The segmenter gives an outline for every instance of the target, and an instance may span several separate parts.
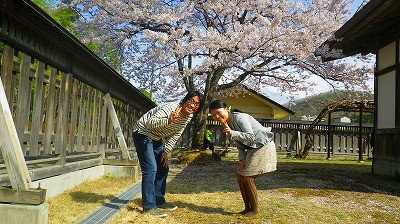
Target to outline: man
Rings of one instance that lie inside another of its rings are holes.
[[[142,172],[142,197],[143,211],[151,215],[158,217],[165,217],[168,215],[158,209],[171,210],[175,210],[177,207],[165,201],[166,181],[169,169],[168,164],[168,154],[173,148],[186,126],[190,121],[193,115],[198,109],[203,95],[196,90],[187,94],[180,103],[167,103],[152,109],[143,115],[135,124],[134,129],[133,138]]]

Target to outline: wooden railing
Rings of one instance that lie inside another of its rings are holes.
[[[271,127],[274,134],[274,139],[277,152],[284,152],[291,155],[295,154],[303,149],[305,144],[305,132],[310,127],[312,122],[302,121],[283,121],[278,120],[274,121],[262,121],[261,124],[266,127]],[[358,124],[332,123],[331,128],[331,147],[330,151],[331,155],[345,155],[358,156],[358,148],[359,129]],[[314,141],[314,145],[310,149],[310,154],[327,154],[328,138],[328,123],[321,123],[315,127],[311,133],[311,137]],[[216,146],[227,147],[233,147],[234,143],[227,140],[226,136],[222,131],[222,126],[216,122],[211,120],[208,120],[207,126],[213,126],[214,129],[212,139]],[[371,159],[372,157],[371,134],[373,130],[373,124],[363,124],[363,136],[362,140],[363,146],[363,151],[362,155]],[[190,123],[178,142],[177,147],[187,147],[192,143],[190,141],[193,131]]]
[[[79,169],[101,164],[103,159],[110,155],[118,157],[120,152],[112,124],[103,100],[105,94],[110,93],[128,147],[133,147],[132,130],[134,122],[144,113],[156,105],[110,67],[30,1],[16,0],[2,0],[0,4],[0,25],[1,77],[22,149],[29,168],[32,180],[43,178]],[[4,162],[0,159],[0,185],[7,185],[8,180]]]

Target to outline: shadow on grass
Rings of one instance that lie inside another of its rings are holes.
[[[326,162],[310,163],[298,161],[284,161],[278,162],[277,171],[258,176],[256,180],[256,185],[259,190],[267,190],[287,188],[323,190],[349,191],[371,193],[379,193],[389,195],[400,196],[400,183],[381,176],[375,175],[371,173],[371,165],[361,164],[349,164],[337,162]],[[197,163],[196,158],[186,167],[181,172],[177,173],[167,185],[167,192],[175,194],[187,194],[205,192],[219,192],[224,191],[235,192],[239,191],[236,176],[237,162],[219,161],[211,160],[204,164],[204,158],[198,157],[201,163]]]
[[[201,206],[181,201],[180,201],[174,200],[176,201],[171,201],[169,202],[175,205],[179,208],[186,208],[192,211],[195,211],[208,214],[212,214],[216,213],[224,215],[230,215],[234,214],[232,213],[227,212],[220,208],[216,208],[205,206]],[[143,213],[142,207],[142,203],[141,198],[137,198],[133,200],[133,204],[129,205],[126,207],[128,211],[135,211],[139,213]]]
[[[135,211],[139,213],[143,213],[143,211],[141,207],[142,202],[140,197],[140,200],[139,198],[135,198],[133,201],[135,205],[131,206],[133,205],[130,205],[126,206],[127,210],[130,211]]]
[[[194,204],[184,202],[180,201],[173,201],[172,203],[180,208],[186,208],[192,211],[194,211],[206,214],[215,214],[227,215],[229,216],[234,214],[232,213],[224,211],[224,209],[220,208],[215,208],[206,206],[202,206]]]

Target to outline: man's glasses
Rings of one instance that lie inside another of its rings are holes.
[[[199,107],[200,103],[201,102],[198,102],[193,99],[190,99],[187,101],[189,104],[196,105],[194,106]]]

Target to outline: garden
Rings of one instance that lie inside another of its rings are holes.
[[[165,218],[155,218],[142,212],[140,195],[119,211],[108,223],[249,223],[400,223],[400,196],[399,180],[393,178],[383,177],[371,174],[371,161],[357,162],[357,158],[347,157],[336,157],[330,160],[315,155],[303,160],[288,158],[284,154],[278,155],[278,166],[277,171],[259,176],[256,180],[259,196],[260,212],[256,217],[248,218],[235,214],[243,209],[242,201],[236,178],[237,161],[235,157],[223,157],[221,161],[217,161],[208,153],[200,154],[196,152],[182,154],[176,158],[172,158],[167,186],[166,200],[178,206],[177,210],[168,212],[169,216]],[[56,197],[49,200],[50,207],[49,218],[50,223],[74,223],[85,217],[90,210],[106,202],[121,191],[133,184],[133,180],[104,177],[99,180],[85,183]]]

